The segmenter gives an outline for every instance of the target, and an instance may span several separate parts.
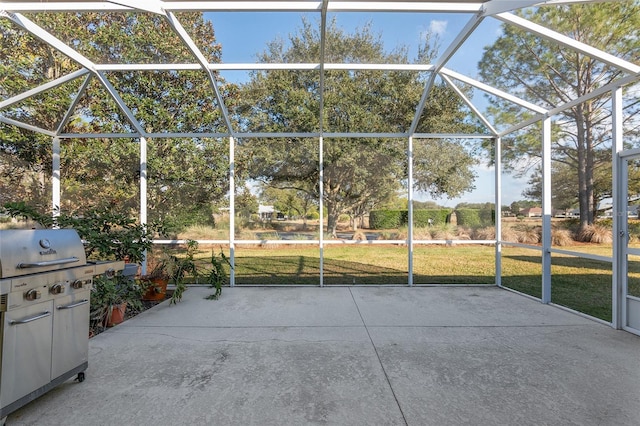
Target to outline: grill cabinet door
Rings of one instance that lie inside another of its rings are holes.
[[[4,407],[49,383],[51,376],[52,321],[52,300],[11,311],[5,311],[3,329],[2,365],[0,391],[0,406]]]
[[[90,290],[85,290],[55,300],[55,310],[53,330],[52,371],[51,376],[52,380],[79,366],[88,360],[89,313],[89,304]]]

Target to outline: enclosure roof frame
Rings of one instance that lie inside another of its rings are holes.
[[[105,73],[113,71],[176,70],[200,70],[205,73],[227,131],[220,132],[215,135],[239,137],[244,136],[240,129],[235,129],[220,89],[220,80],[216,72],[226,70],[256,71],[261,70],[318,70],[320,84],[323,88],[325,72],[331,70],[363,70],[416,71],[429,73],[410,126],[402,135],[408,137],[416,134],[420,118],[437,77],[451,87],[460,82],[524,108],[534,113],[533,118],[500,132],[460,90],[454,90],[487,129],[487,135],[504,136],[586,100],[589,96],[571,100],[552,111],[447,68],[450,59],[486,18],[493,18],[575,50],[620,70],[625,75],[609,85],[619,87],[637,82],[640,78],[640,66],[572,39],[514,14],[518,10],[529,7],[601,2],[603,0],[536,0],[434,1],[424,0],[402,1],[343,1],[321,0],[283,1],[263,0],[241,1],[165,1],[157,0],[142,2],[131,0],[93,1],[49,1],[26,0],[22,1],[0,1],[0,19],[7,19],[78,63],[81,69],[12,97],[0,101],[0,122],[57,137],[69,137],[62,130],[73,111],[67,111],[61,123],[54,129],[43,129],[35,125],[24,123],[4,115],[3,111],[15,104],[57,86],[79,78],[86,78],[87,73],[102,85],[135,130],[127,135],[134,137],[151,137],[109,81]],[[433,64],[375,64],[329,63],[325,61],[325,35],[328,12],[373,12],[458,13],[471,14],[469,21]],[[213,12],[285,12],[318,13],[320,17],[321,53],[319,62],[302,64],[280,63],[209,63],[194,41],[181,24],[175,13],[186,11]],[[164,64],[102,64],[91,61],[22,14],[40,12],[75,13],[84,11],[115,12],[137,12],[153,13],[164,17],[194,58],[194,63]],[[154,133],[153,137],[193,137],[192,132],[159,134]],[[83,84],[71,105],[72,109],[87,85]],[[304,134],[310,136],[326,134],[321,124],[321,131]],[[324,93],[319,94],[320,105],[324,105]],[[318,116],[322,124],[322,107]],[[358,137],[367,131],[352,135]]]

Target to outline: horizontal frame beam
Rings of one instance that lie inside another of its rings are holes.
[[[409,133],[338,133],[326,132],[322,134],[319,132],[312,132],[308,133],[238,133],[233,135],[233,137],[241,139],[262,138],[317,138],[321,137],[328,138],[350,138],[354,139],[363,138],[392,138],[405,139],[409,137]],[[56,136],[62,139],[103,138],[138,138],[142,136],[149,138],[159,139],[164,138],[224,138],[232,136],[227,132],[223,133],[210,133],[206,132],[200,133],[170,133],[107,133],[103,134],[97,133],[62,133]],[[495,135],[485,134],[449,134],[427,133],[417,133],[412,136],[419,139],[490,139],[495,137]]]
[[[162,1],[158,1],[153,4],[166,11],[242,12],[258,11],[263,12],[321,12],[323,1]],[[395,12],[448,12],[471,13],[481,11],[483,2],[452,2],[374,1],[370,2],[354,1],[330,1],[327,8],[329,12],[378,11]],[[30,12],[67,11],[127,11],[137,8],[124,5],[117,2],[83,2],[63,1],[59,2],[24,1],[1,3],[5,10]]]
[[[320,70],[322,64],[325,70],[352,70],[393,71],[413,71],[418,72],[431,71],[435,65],[427,64],[373,64],[351,63],[327,63],[323,64],[319,63],[207,63],[207,69],[214,71],[244,71],[267,70]],[[202,65],[195,63],[155,64],[141,64],[95,64],[95,69],[99,71],[111,72],[126,71],[165,71],[188,70],[202,70]]]

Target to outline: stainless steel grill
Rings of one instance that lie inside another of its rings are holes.
[[[0,367],[0,420],[27,403],[74,376],[81,382],[88,364],[89,303],[93,277],[111,270],[115,271],[124,269],[124,262],[87,262],[82,242],[75,230],[0,230]]]

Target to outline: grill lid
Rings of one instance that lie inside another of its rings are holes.
[[[86,264],[86,257],[81,239],[76,231],[72,229],[39,229],[35,230],[0,230],[0,279],[63,269],[76,266],[82,266]]]

